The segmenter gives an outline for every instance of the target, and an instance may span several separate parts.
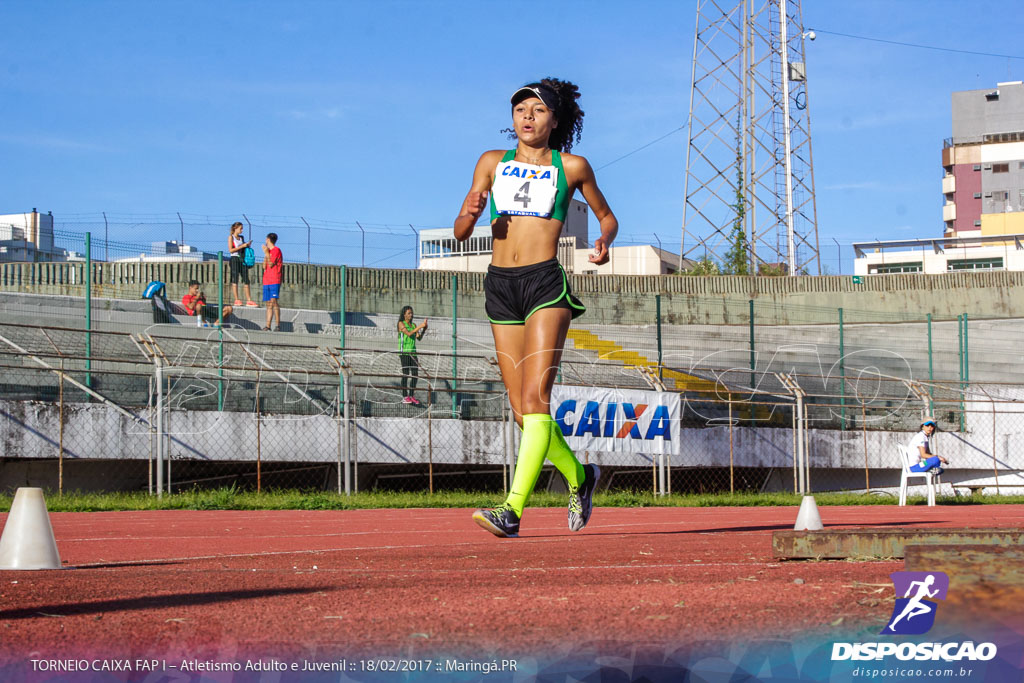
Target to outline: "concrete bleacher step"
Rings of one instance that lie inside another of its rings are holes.
[[[690,391],[711,390],[716,372],[749,367],[749,331],[745,325],[663,325],[663,349],[667,379],[673,388]],[[923,323],[857,324],[845,326],[846,375],[864,368],[899,377],[928,378],[927,326]],[[571,329],[565,357],[582,381],[607,379],[609,361],[625,368],[651,367],[658,355],[655,326],[588,325],[585,318]],[[783,371],[809,375],[838,372],[838,325],[755,326],[756,367],[758,371]],[[237,325],[229,330],[236,338],[262,342],[337,348],[340,342],[340,320],[337,311],[282,309],[282,332],[262,332],[265,309],[242,308],[232,318]],[[989,320],[971,322],[970,353],[970,380],[1024,383],[1024,369],[1003,360],[1013,356],[1024,320]],[[93,329],[136,333],[145,332],[192,340],[206,339],[217,332],[212,328],[196,328],[191,316],[175,316],[175,324],[153,327],[151,306],[147,300],[96,299],[93,310]],[[0,293],[0,313],[7,322],[82,328],[84,321],[84,301],[79,297]],[[374,371],[398,374],[397,349],[397,313],[347,313],[346,318],[346,348],[379,355],[372,360]],[[959,378],[959,326],[955,320],[933,323],[931,370],[937,379]],[[459,355],[480,357],[482,363],[495,355],[489,321],[459,318],[458,325]],[[428,334],[419,344],[420,351],[449,355],[452,347],[452,321],[446,318],[429,316]],[[139,354],[133,345],[127,342],[124,358]],[[586,361],[602,361],[603,367],[587,367]]]

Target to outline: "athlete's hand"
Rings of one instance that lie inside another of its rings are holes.
[[[594,247],[594,253],[589,256],[589,261],[597,265],[603,265],[609,261],[609,255],[607,243],[604,237],[600,237],[595,240]]]
[[[472,217],[474,223],[478,219],[485,209],[488,196],[488,192],[470,192],[467,196],[464,206],[464,214]]]

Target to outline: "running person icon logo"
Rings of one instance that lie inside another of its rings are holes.
[[[893,572],[891,576],[897,596],[891,618],[881,633],[887,635],[915,635],[924,634],[933,627],[938,606],[934,599],[945,600],[949,585],[949,578],[944,572]]]

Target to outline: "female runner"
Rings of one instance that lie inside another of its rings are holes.
[[[580,465],[550,414],[550,396],[570,321],[584,313],[585,307],[570,291],[566,275],[556,259],[557,243],[571,198],[578,188],[601,226],[590,261],[598,265],[608,262],[608,251],[619,226],[597,184],[593,170],[585,158],[568,153],[581,134],[584,112],[578,107],[579,88],[570,82],[547,78],[516,90],[511,99],[514,133],[518,140],[516,149],[485,151],[475,167],[473,183],[453,227],[456,239],[468,240],[479,217],[489,205],[493,242],[493,258],[485,279],[485,307],[491,323],[500,370],[522,436],[511,490],[504,504],[494,509],[476,510],[472,519],[498,537],[516,537],[525,505],[547,457],[566,479],[570,494],[567,524],[572,531],[582,530],[590,518],[594,491],[601,471],[596,465]]]

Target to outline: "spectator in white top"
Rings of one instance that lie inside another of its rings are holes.
[[[933,453],[930,448],[930,438],[935,432],[937,425],[934,419],[928,418],[922,422],[921,429],[910,441],[908,447],[914,455],[919,457],[919,463],[911,466],[910,470],[916,472],[933,471],[934,474],[942,474],[944,470],[939,463],[948,465],[948,460]]]

